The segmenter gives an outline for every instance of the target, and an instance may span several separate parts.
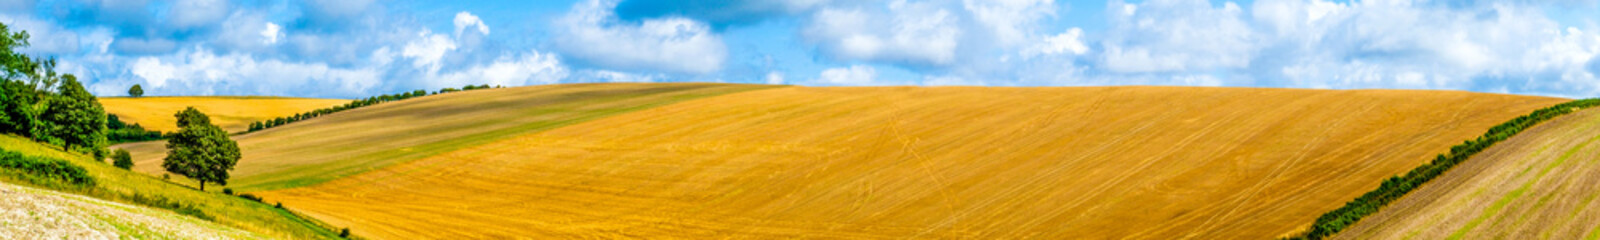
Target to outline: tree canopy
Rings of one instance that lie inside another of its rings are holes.
[[[142,89],[141,85],[137,84],[134,84],[128,91],[129,96],[134,97],[142,97],[144,93],[143,89]]]
[[[78,146],[98,148],[105,142],[105,126],[107,121],[104,109],[94,96],[87,91],[76,79],[73,75],[68,74],[63,76],[56,95],[46,103],[46,108],[41,115],[42,120],[47,121],[50,128],[46,131],[51,138],[61,141],[64,149],[69,149],[73,146]]]
[[[190,107],[174,115],[177,119],[180,130],[169,135],[167,146],[168,154],[162,165],[166,171],[184,176],[198,181],[203,192],[205,183],[209,182],[226,185],[231,171],[241,156],[237,143],[228,138],[228,134],[219,127],[210,123],[209,117],[194,108]]]

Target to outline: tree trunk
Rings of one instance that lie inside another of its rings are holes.
[[[199,187],[200,185],[200,189],[203,193],[204,191],[204,181],[199,181],[200,184]]]

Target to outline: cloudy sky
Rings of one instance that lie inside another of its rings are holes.
[[[120,96],[131,84],[142,84],[149,95],[271,95],[350,98],[412,90],[482,84],[511,86],[583,82],[727,82],[789,84],[819,86],[912,85],[1051,86],[1128,85],[1239,86],[1348,89],[1365,88],[1444,89],[1573,97],[1600,97],[1600,8],[1595,0],[1326,1],[1316,0],[1207,1],[1203,0],[1097,1],[1005,0],[773,0],[764,1],[664,0],[413,1],[359,0],[224,1],[208,0],[0,0],[0,22],[33,34],[33,45],[24,51],[59,59],[61,71],[78,75],[100,96]]]

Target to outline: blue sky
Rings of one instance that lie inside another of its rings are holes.
[[[1575,97],[1600,97],[1600,8],[1595,0],[1355,1],[1289,0],[1223,1],[1185,0],[1123,1],[981,0],[859,0],[682,1],[640,0],[456,1],[314,0],[280,1],[150,0],[0,0],[0,22],[35,36],[26,52],[59,59],[61,71],[78,75],[96,95],[119,96],[132,84],[142,84],[150,95],[269,95],[350,98],[412,90],[483,84],[511,86],[584,82],[715,82],[770,83],[821,86],[922,85],[1039,86],[1150,85],[1277,87],[1347,89],[1374,88],[1437,89]]]

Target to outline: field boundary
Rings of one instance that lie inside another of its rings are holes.
[[[1542,122],[1587,108],[1600,106],[1600,98],[1591,98],[1572,101],[1541,109],[1506,122],[1491,128],[1481,136],[1473,140],[1468,140],[1451,148],[1450,152],[1438,155],[1435,159],[1412,170],[1403,175],[1397,175],[1383,181],[1379,187],[1348,202],[1343,206],[1321,215],[1304,233],[1287,239],[1321,239],[1333,235],[1354,224],[1366,216],[1376,213],[1388,204],[1393,202],[1483,150]]]

